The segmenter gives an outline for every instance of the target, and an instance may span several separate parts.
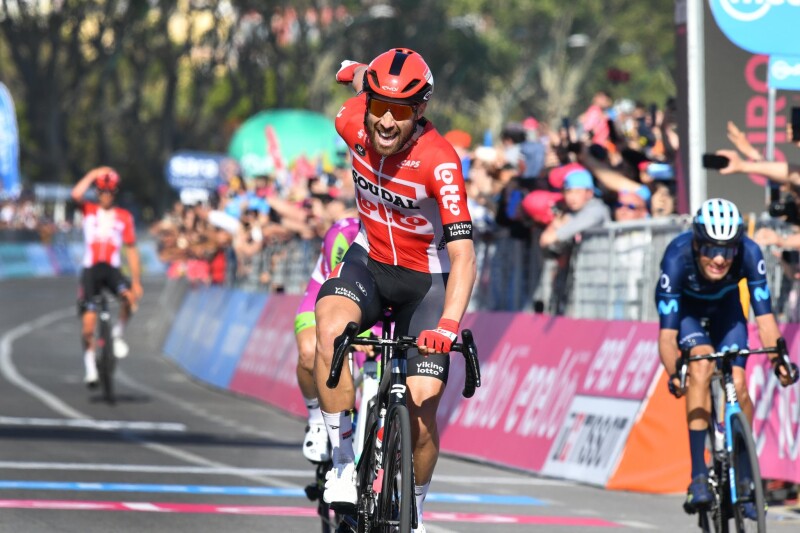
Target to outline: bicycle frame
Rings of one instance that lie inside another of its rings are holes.
[[[357,465],[359,499],[356,510],[357,518],[345,517],[343,522],[359,533],[371,531],[373,527],[381,528],[395,524],[380,517],[385,515],[387,502],[392,505],[392,495],[397,493],[397,487],[388,490],[383,486],[385,478],[395,481],[392,468],[398,468],[397,463],[385,463],[386,457],[392,453],[392,446],[397,433],[404,442],[402,446],[402,478],[405,488],[401,488],[399,494],[405,494],[399,507],[406,519],[400,519],[400,524],[407,523],[413,528],[417,527],[416,502],[413,493],[413,459],[410,454],[410,426],[406,402],[407,350],[417,346],[417,337],[405,336],[391,338],[391,317],[385,313],[383,320],[383,331],[380,339],[355,339],[360,326],[353,322],[349,323],[342,335],[337,338],[328,379],[326,383],[328,388],[335,388],[338,384],[346,352],[351,344],[361,344],[374,346],[380,350],[381,357],[379,367],[380,383],[374,398],[362,399],[362,405],[367,405],[367,411],[359,413],[359,424],[364,417],[366,439],[358,443],[362,453]],[[453,345],[451,350],[461,352],[467,360],[465,384],[462,394],[469,399],[480,385],[480,373],[475,345],[470,330],[463,330],[462,335],[463,343]],[[387,429],[382,449],[377,436],[385,421]]]
[[[713,425],[718,424],[719,413],[717,413],[717,403],[723,403],[713,396],[718,393],[722,395],[721,399],[724,403],[722,416],[724,421],[724,442],[726,454],[725,459],[728,475],[728,481],[737,479],[736,475],[735,466],[729,459],[733,451],[732,419],[736,413],[742,412],[738,399],[733,379],[731,357],[721,357],[722,368],[720,370],[722,383],[719,391],[715,391],[712,386],[711,421]],[[728,482],[730,492],[731,504],[735,505],[739,500],[736,484]],[[716,447],[712,441],[712,449]],[[715,453],[719,450],[714,449]]]

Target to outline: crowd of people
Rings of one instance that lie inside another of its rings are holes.
[[[595,95],[590,106],[574,120],[563,119],[557,129],[533,117],[507,124],[495,141],[488,134],[477,143],[467,131],[451,130],[444,134],[461,159],[476,238],[494,242],[497,247],[490,261],[495,271],[513,270],[524,275],[519,287],[503,285],[519,275],[496,276],[491,298],[483,306],[495,310],[530,310],[544,306],[534,301],[545,257],[555,258],[565,272],[572,246],[583,230],[609,220],[630,220],[669,216],[675,212],[674,158],[678,147],[673,100],[660,109],[625,99],[614,101],[602,90]],[[330,170],[314,164],[299,165],[287,176],[268,175],[245,177],[235,167],[206,201],[190,205],[179,204],[150,230],[158,240],[161,259],[170,264],[170,276],[185,276],[195,283],[236,284],[266,290],[287,291],[286,282],[274,274],[286,261],[314,262],[314,251],[297,256],[287,250],[303,242],[317,243],[334,221],[356,201],[346,153]],[[563,311],[563,299],[548,311],[558,313]],[[303,272],[310,273],[312,263]]]

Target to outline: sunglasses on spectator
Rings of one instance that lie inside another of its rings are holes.
[[[700,254],[708,258],[712,259],[718,256],[722,256],[726,260],[731,260],[737,255],[737,248],[735,247],[720,246],[709,244],[702,244],[699,249]]]
[[[624,207],[629,209],[632,210],[640,210],[645,208],[644,206],[633,203],[627,203],[617,202],[614,204],[616,208],[620,208]]]
[[[395,103],[371,98],[368,104],[368,109],[370,114],[378,118],[383,117],[387,111],[391,113],[393,117],[396,121],[402,121],[411,119],[414,115],[416,111],[416,106]]]

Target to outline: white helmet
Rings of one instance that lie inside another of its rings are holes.
[[[699,244],[708,243],[721,246],[732,246],[740,243],[744,234],[743,220],[736,205],[728,200],[720,198],[713,198],[705,201],[698,210],[693,220],[693,230],[694,238]]]

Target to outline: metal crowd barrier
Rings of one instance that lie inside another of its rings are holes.
[[[669,242],[682,231],[689,229],[691,218],[683,217],[614,223],[582,233],[580,244],[574,249],[569,276],[571,281],[566,314],[574,318],[651,321],[657,321],[658,317],[654,301],[656,283],[660,274],[660,261]],[[797,298],[800,282],[785,277],[785,266],[771,248],[763,249],[766,265],[768,282],[771,290],[775,312],[783,322],[797,322]],[[756,222],[755,228],[770,227],[783,235],[791,232],[791,227],[780,221],[763,217]]]
[[[538,245],[539,232],[534,228],[529,239],[514,238],[504,229],[477,233],[474,240],[478,265],[478,275],[468,310],[519,311],[541,311],[578,318],[612,320],[658,321],[654,292],[660,269],[661,258],[668,243],[681,232],[689,228],[690,216],[613,223],[584,232],[578,244],[573,249],[567,269],[555,258],[544,255]],[[237,279],[235,284],[241,288],[298,294],[304,292],[320,250],[320,239],[307,240],[295,239],[267,245],[254,257],[248,274]],[[767,273],[776,313],[785,322],[800,322],[800,281],[786,277],[785,266],[771,249],[764,249]],[[757,221],[756,227],[771,227],[784,235],[793,230],[784,223],[767,218]]]

